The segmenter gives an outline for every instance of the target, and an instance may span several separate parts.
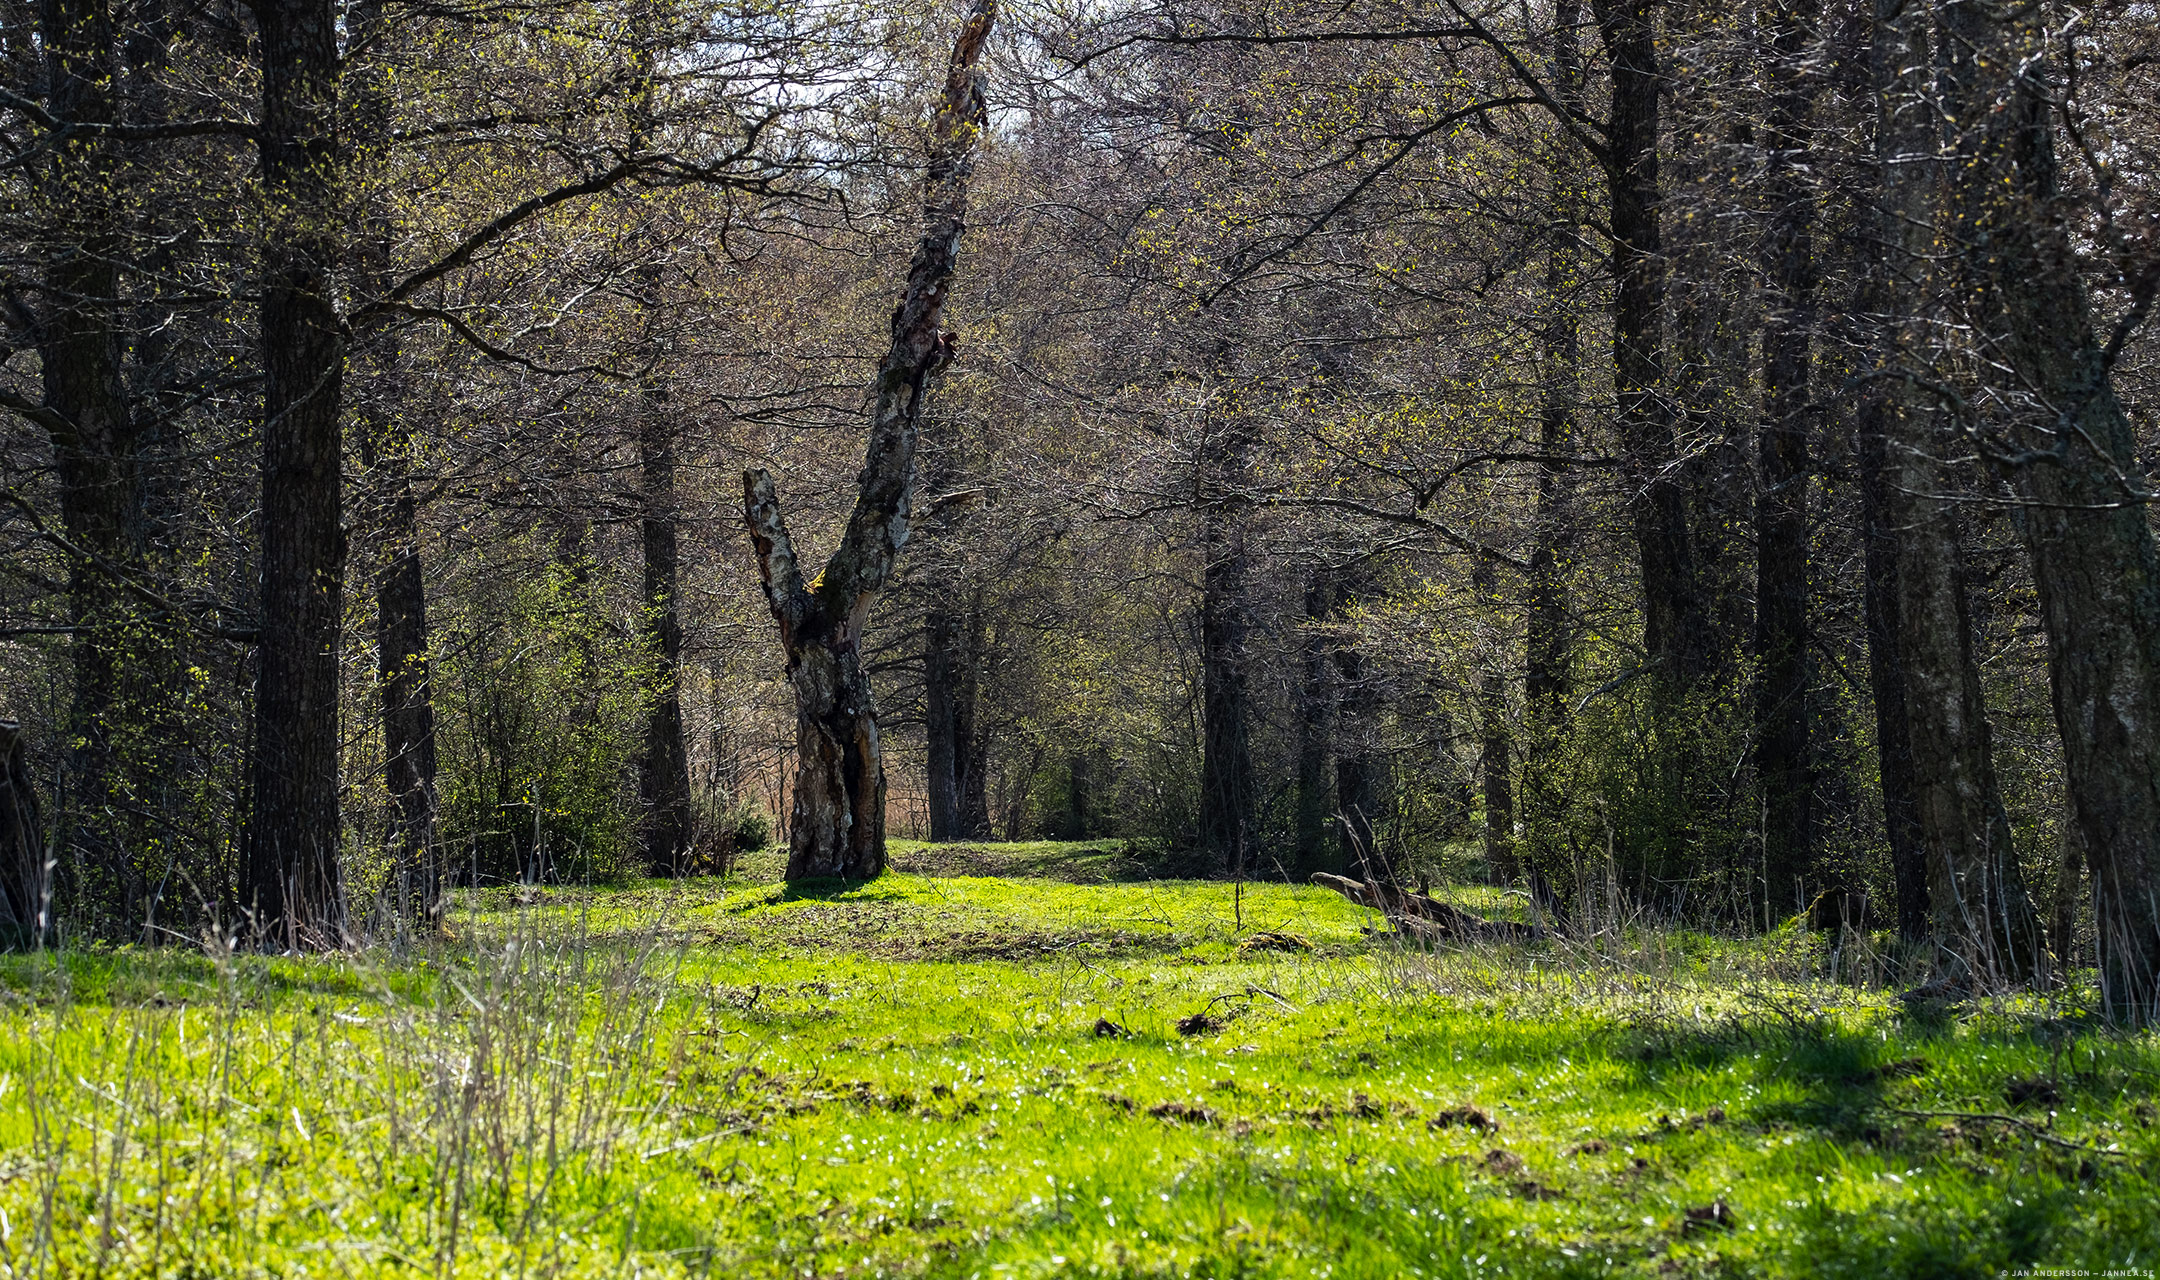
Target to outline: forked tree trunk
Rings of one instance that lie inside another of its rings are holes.
[[[263,75],[261,172],[269,210],[259,335],[265,385],[262,435],[261,612],[252,791],[241,864],[240,906],[252,914],[265,942],[292,947],[339,946],[345,937],[338,798],[339,667],[345,552],[342,518],[341,382],[345,363],[343,328],[336,306],[338,8],[331,0],[267,0],[257,5]]]
[[[860,645],[871,604],[888,582],[907,534],[915,455],[928,383],[952,356],[953,338],[940,327],[966,217],[967,186],[977,134],[985,119],[984,83],[978,64],[995,18],[996,0],[975,0],[958,34],[931,134],[925,185],[925,228],[911,261],[905,293],[892,318],[890,344],[876,377],[869,440],[855,503],[842,540],[813,583],[806,583],[769,474],[755,469],[744,476],[745,513],[769,606],[778,624],[797,703],[798,756],[787,878],[874,877],[885,869],[884,772],[871,687],[861,662]]]

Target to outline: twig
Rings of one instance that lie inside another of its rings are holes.
[[[2044,1127],[2019,1117],[1996,1113],[1980,1113],[1956,1111],[1926,1111],[1889,1107],[1883,1109],[1891,1113],[1916,1118],[1941,1119],[1955,1119],[1999,1122],[2025,1131],[2037,1140],[2068,1150],[2086,1154],[2127,1158],[2129,1153],[2116,1148],[2106,1149],[2057,1137],[2047,1132]]]

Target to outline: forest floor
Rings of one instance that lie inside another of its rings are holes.
[[[1824,981],[1821,942],[1792,931],[1750,941],[1640,928],[1585,942],[1421,953],[1373,932],[1371,914],[1310,887],[1122,880],[1115,846],[899,847],[896,873],[867,884],[782,887],[768,858],[726,881],[474,894],[427,947],[298,960],[180,950],[81,950],[0,960],[0,1275],[173,1276],[1426,1276],[1529,1275],[1998,1276],[2041,1266],[2150,1275],[2160,1256],[2160,1133],[2149,1098],[2160,1075],[2160,1040],[2108,1033],[2059,1004],[2026,1001],[1909,1013],[1888,992]],[[1465,906],[1499,909],[1490,890],[1462,890]]]

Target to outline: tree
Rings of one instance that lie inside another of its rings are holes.
[[[264,78],[260,138],[263,185],[272,225],[265,244],[259,335],[263,372],[260,626],[251,801],[241,860],[240,906],[255,915],[264,938],[293,948],[342,945],[345,928],[338,779],[339,682],[345,557],[341,414],[346,345],[334,271],[344,251],[340,240],[338,7],[329,0],[267,0],[256,7]]]
[[[2038,586],[2057,724],[2062,737],[2071,805],[2094,875],[2102,1001],[2110,1017],[2133,1023],[2160,1017],[2160,640],[2160,558],[2150,522],[2136,434],[2115,392],[2112,374],[2126,341],[2160,292],[2160,270],[2120,240],[2107,247],[2129,257],[2127,312],[2104,341],[2100,336],[2072,231],[2056,151],[2056,107],[2063,90],[2042,8],[2003,11],[1979,4],[1944,3],[1934,8],[1945,66],[1943,104],[1957,131],[1950,225],[1965,299],[1999,398],[1999,411],[1976,424],[1983,456],[2020,501],[2015,518]]]
[[[977,68],[994,21],[996,0],[976,0],[960,28],[930,132],[929,157],[924,180],[925,229],[910,263],[906,287],[891,324],[890,343],[873,383],[870,438],[853,508],[841,541],[815,579],[805,583],[769,472],[754,469],[744,475],[744,507],[767,599],[779,628],[797,709],[797,766],[787,874],[790,879],[826,876],[873,878],[885,869],[885,777],[873,693],[860,654],[870,607],[889,581],[908,532],[916,450],[929,381],[951,360],[955,339],[941,325],[966,220],[968,180],[978,134],[986,119],[985,84]]]
[[[1757,771],[1763,798],[1763,892],[1775,917],[1783,918],[1804,906],[1804,886],[1812,870],[1815,836],[1809,608],[1810,586],[1810,439],[1813,430],[1812,353],[1817,266],[1811,232],[1815,199],[1807,173],[1812,145],[1814,83],[1805,64],[1820,11],[1810,0],[1784,0],[1767,13],[1770,96],[1766,196],[1769,208],[1763,267],[1774,291],[1763,334],[1763,402],[1757,452],[1761,489],[1756,506],[1755,726]]]

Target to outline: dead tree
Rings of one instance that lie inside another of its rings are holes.
[[[954,339],[940,326],[965,221],[975,139],[985,119],[985,84],[977,66],[995,18],[995,0],[975,0],[956,41],[931,134],[925,185],[925,227],[910,264],[905,293],[892,318],[890,346],[878,369],[867,449],[856,500],[841,542],[816,578],[806,584],[770,475],[761,469],[744,473],[745,512],[769,605],[778,624],[798,707],[798,761],[787,878],[878,876],[885,867],[884,774],[873,695],[858,649],[871,605],[889,580],[908,533],[915,457],[927,384],[951,358]]]
[[[1541,927],[1518,922],[1491,920],[1430,897],[1378,880],[1363,880],[1317,872],[1309,878],[1313,884],[1333,890],[1347,899],[1381,912],[1398,932],[1428,944],[1444,941],[1528,941],[1544,937]]]

